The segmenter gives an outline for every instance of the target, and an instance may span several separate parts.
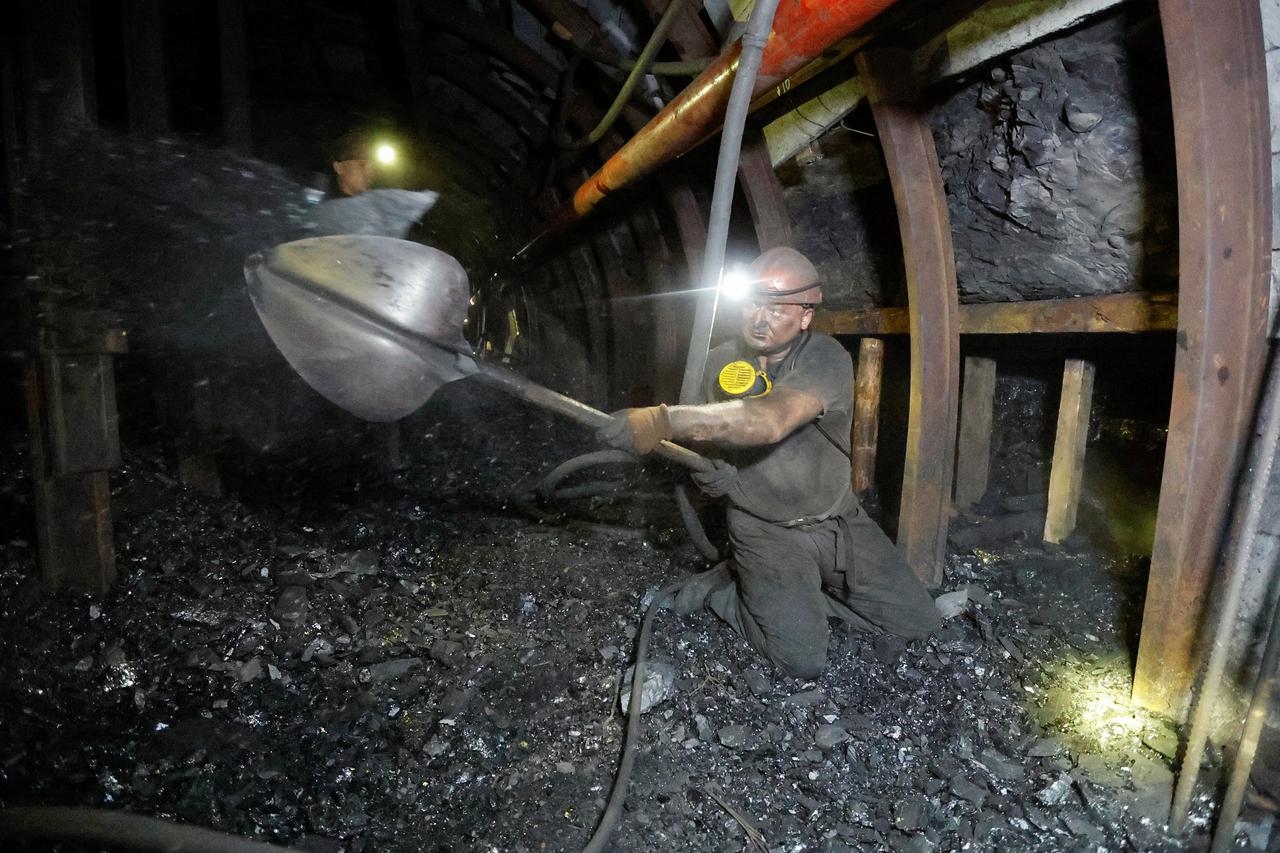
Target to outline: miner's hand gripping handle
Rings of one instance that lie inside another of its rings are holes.
[[[601,411],[539,385],[518,374],[495,364],[477,364],[479,369],[476,378],[491,386],[528,402],[561,415],[591,428],[598,428],[610,422],[611,416]],[[654,452],[658,456],[683,466],[695,472],[709,472],[715,469],[711,460],[693,451],[668,441],[663,441]]]

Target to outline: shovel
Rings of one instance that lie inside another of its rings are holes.
[[[374,422],[394,422],[418,409],[444,384],[468,377],[594,429],[611,421],[609,415],[535,383],[503,367],[476,361],[462,331],[470,297],[466,272],[451,255],[428,246],[390,237],[357,235],[304,238],[248,257],[244,273],[254,306],[269,335],[293,368],[320,394],[357,417]],[[665,441],[654,452],[661,457],[697,471],[712,471],[712,463],[700,454]]]

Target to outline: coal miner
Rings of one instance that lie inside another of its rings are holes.
[[[348,197],[357,196],[369,190],[372,186],[376,176],[374,157],[374,145],[366,135],[358,132],[348,132],[339,138],[334,148],[331,165],[334,175],[334,181],[339,197]]]
[[[826,669],[830,617],[836,617],[855,629],[919,639],[941,627],[931,596],[884,533],[863,511],[851,489],[849,441],[853,406],[853,368],[850,356],[835,339],[809,330],[823,293],[816,268],[799,252],[786,246],[765,251],[749,268],[742,297],[741,335],[710,351],[699,405],[657,406],[622,410],[599,433],[605,443],[644,454],[665,440],[713,445],[723,452],[714,472],[692,475],[705,494],[725,498],[732,559],[693,578],[680,592],[674,605],[682,614],[709,608],[787,674],[811,678]]]

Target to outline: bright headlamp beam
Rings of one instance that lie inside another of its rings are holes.
[[[378,145],[375,149],[374,155],[377,162],[383,165],[391,165],[395,163],[397,158],[397,153],[395,148],[389,143],[383,143]]]
[[[724,271],[719,287],[722,296],[730,300],[739,301],[745,297],[750,289],[751,281],[746,270],[739,268],[732,268]]]

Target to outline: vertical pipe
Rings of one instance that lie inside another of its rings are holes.
[[[741,39],[741,51],[725,115],[708,227],[708,236],[701,277],[701,287],[680,394],[680,403],[696,402],[704,373],[716,311],[735,186],[745,123],[762,57],[779,0],[759,0],[753,8],[746,31]]]

